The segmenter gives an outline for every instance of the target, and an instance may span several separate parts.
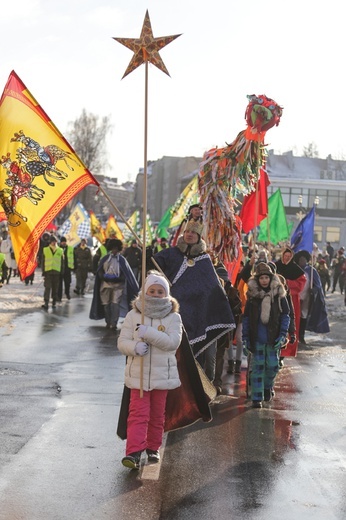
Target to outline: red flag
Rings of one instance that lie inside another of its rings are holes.
[[[13,247],[20,274],[23,279],[31,274],[37,265],[36,256],[40,237],[54,218],[71,199],[88,184],[99,184],[88,170],[18,76],[12,70],[0,101],[0,211],[6,214]]]
[[[263,219],[267,217],[268,211],[268,203],[267,188],[270,183],[268,176],[265,170],[261,169],[260,177],[258,183],[258,195],[256,195],[256,191],[244,197],[242,207],[239,215],[242,222],[242,232],[247,233],[256,227]],[[258,204],[257,213],[257,219],[256,216],[256,203]]]

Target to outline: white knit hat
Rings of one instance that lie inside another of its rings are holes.
[[[146,279],[144,288],[146,294],[149,287],[155,284],[160,285],[164,288],[166,293],[166,298],[170,294],[168,281],[163,276],[156,274],[149,274]]]

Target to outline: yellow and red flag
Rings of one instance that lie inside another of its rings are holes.
[[[100,222],[93,211],[89,211],[90,218],[91,236],[95,237],[101,244],[104,244],[106,240],[106,235],[105,231]]]
[[[113,215],[110,215],[108,219],[105,232],[106,234],[106,238],[116,238],[120,240],[123,240],[123,234],[119,227],[115,218]]]
[[[75,195],[87,185],[94,184],[98,186],[98,182],[92,175],[14,71],[12,70],[0,100],[0,211],[6,214],[13,247],[20,274],[23,279],[33,272],[37,264],[36,258],[40,237],[54,218]]]

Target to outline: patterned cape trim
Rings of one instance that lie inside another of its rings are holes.
[[[186,269],[190,269],[194,267],[192,265],[192,267],[188,265],[188,258],[184,256],[184,259],[177,273],[172,282],[172,285],[176,283],[178,279],[182,276]],[[193,259],[196,263],[199,261],[210,258],[208,254],[207,253],[201,255],[197,257],[193,257]]]
[[[216,324],[218,325],[208,327],[206,330],[209,331],[209,330],[222,329],[222,332],[219,334],[206,344],[194,355],[195,357],[196,358],[207,349],[210,345],[216,341],[225,334],[229,332],[235,328],[237,326],[234,324]],[[201,336],[190,341],[190,345],[192,346],[194,344],[204,340],[205,339],[207,335],[205,334]]]

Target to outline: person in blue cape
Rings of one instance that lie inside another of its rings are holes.
[[[118,239],[110,239],[107,243],[108,254],[101,258],[96,272],[93,295],[89,318],[95,320],[105,319],[107,328],[116,329],[118,320],[121,315],[125,316],[130,309],[130,303],[137,295],[139,291],[139,286],[131,268],[126,260],[120,253],[123,247],[122,241]]]
[[[187,222],[183,233],[179,238],[176,246],[161,251],[153,256],[157,263],[171,283],[171,294],[178,300],[180,307],[180,312],[190,345],[196,358],[204,369],[208,377],[212,381],[215,374],[216,341],[235,327],[235,321],[225,292],[221,285],[210,256],[207,252],[206,244],[202,237],[203,223],[199,220],[192,219]]]
[[[311,261],[311,254],[305,250],[300,250],[294,256],[294,261],[304,270],[307,280],[304,289],[300,292],[301,308],[299,334],[299,340],[300,346],[306,345],[305,336],[305,330],[311,331],[317,333],[328,333],[330,330],[321,280],[317,271],[309,262]]]

